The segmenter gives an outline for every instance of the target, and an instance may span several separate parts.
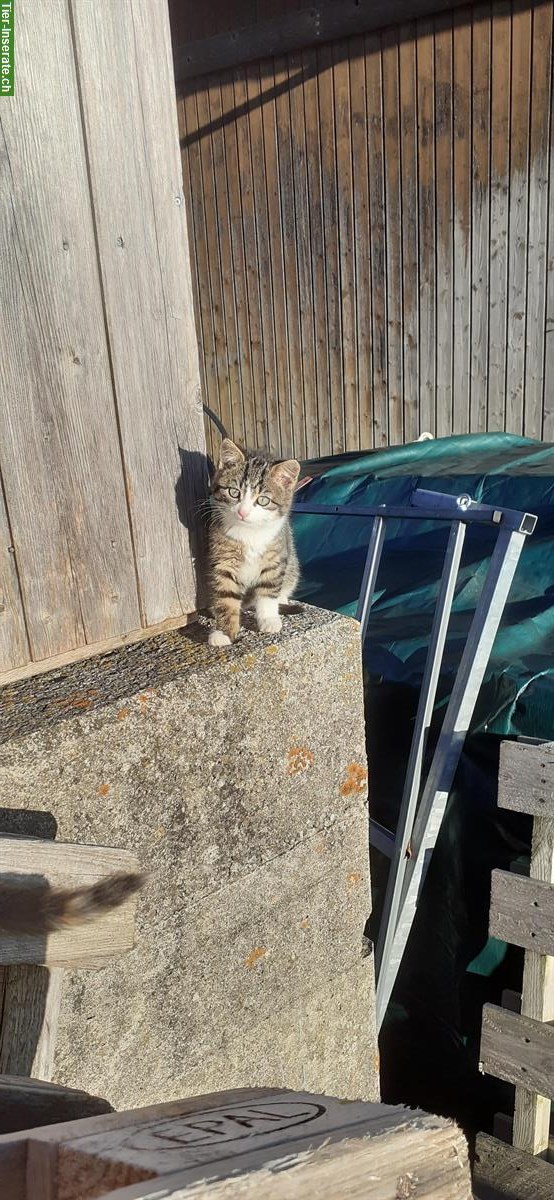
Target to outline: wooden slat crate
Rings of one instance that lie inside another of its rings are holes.
[[[504,1195],[513,1200],[548,1200],[554,1195],[554,1167],[538,1157],[548,1150],[551,1104],[554,1094],[554,1029],[549,1022],[554,1021],[554,744],[504,743],[501,747],[498,806],[534,816],[529,877],[497,870],[492,875],[489,933],[525,950],[520,1012],[487,1004],[483,1012],[481,1055],[483,1071],[516,1085],[516,1094],[511,1147],[483,1134],[477,1138],[475,1180],[480,1200]]]
[[[418,1195],[418,1200],[471,1200],[471,1184],[465,1138],[453,1122],[406,1108],[347,1101],[277,1089],[249,1089],[182,1100],[125,1113],[116,1113],[0,1137],[0,1194],[14,1200],[155,1200],[162,1196],[167,1200],[217,1200],[238,1200],[263,1196],[265,1200],[399,1200]]]

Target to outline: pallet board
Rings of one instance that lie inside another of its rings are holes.
[[[277,1089],[246,1089],[196,1098],[0,1137],[0,1191],[12,1200],[151,1200],[162,1195],[167,1198],[260,1197],[305,1200],[316,1195],[323,1200],[397,1200],[414,1195],[444,1200],[472,1200],[466,1141],[462,1132],[450,1121],[405,1108],[341,1100]]]
[[[515,945],[542,955],[550,954],[554,948],[554,887],[549,883],[501,870],[494,870],[492,874],[491,907],[489,930],[490,935]]]
[[[551,1200],[554,1193],[554,1174],[552,1165],[485,1134],[479,1134],[476,1141],[475,1159],[473,1175],[475,1194],[478,1200],[498,1200],[509,1197],[509,1200]]]

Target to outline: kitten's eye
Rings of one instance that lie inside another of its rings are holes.
[[[270,498],[265,495],[260,495],[257,499],[258,504],[263,507],[267,507],[270,503]]]
[[[240,496],[240,490],[230,486],[227,490],[229,495],[233,499],[238,499]]]

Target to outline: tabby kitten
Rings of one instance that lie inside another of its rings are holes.
[[[208,639],[212,646],[225,646],[234,641],[239,631],[241,606],[246,601],[253,601],[259,630],[264,633],[276,633],[282,628],[278,604],[286,604],[298,581],[299,567],[288,517],[300,468],[298,461],[272,462],[260,454],[243,453],[230,439],[224,438],[221,447],[218,465],[211,484],[212,502],[209,559],[212,608],[216,624]]]

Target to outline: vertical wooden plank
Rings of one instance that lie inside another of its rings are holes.
[[[489,265],[489,231],[490,198],[489,185],[490,142],[490,90],[491,34],[490,7],[485,5],[472,13],[472,70],[473,74],[472,147],[472,261],[471,274],[472,282],[471,297],[470,428],[472,432],[485,432],[487,428],[488,325]]]
[[[235,121],[237,144],[237,169],[240,186],[243,249],[247,308],[252,370],[252,390],[250,396],[245,393],[245,405],[248,421],[251,427],[250,444],[255,447],[269,448],[266,405],[259,274],[256,219],[248,111],[248,100],[245,69],[238,69],[234,75],[234,100],[236,116]]]
[[[263,118],[262,113],[262,94],[259,64],[250,64],[246,70],[246,82],[248,102],[254,202],[259,280],[259,294],[263,356],[264,385],[267,423],[267,441],[270,449],[276,455],[280,454],[281,441],[279,417],[279,390],[276,359],[277,354],[273,305],[273,288],[267,192],[268,182],[265,171]]]
[[[295,455],[301,458],[306,457],[306,445],[303,398],[304,388],[301,333],[299,287],[295,221],[293,149],[288,78],[288,65],[286,59],[275,59],[276,104],[276,119],[279,162],[279,174],[286,302],[288,347],[291,381],[291,409],[293,444],[292,448]]]
[[[302,57],[304,73],[304,111],[307,148],[308,202],[310,211],[313,306],[316,363],[316,388],[317,418],[320,456],[331,454],[331,431],[328,334],[326,298],[326,259],[323,218],[324,190],[322,171],[322,152],[320,134],[319,103],[317,72],[317,50],[311,49],[304,52]]]
[[[342,41],[335,44],[333,55],[335,134],[339,235],[340,291],[342,318],[342,355],[344,422],[347,451],[359,448],[359,422],[357,380],[356,293],[353,217],[353,173],[351,131],[351,111],[348,42]]]
[[[30,655],[16,566],[15,552],[5,507],[2,483],[0,478],[0,672],[14,669],[29,661]]]
[[[404,422],[402,320],[403,295],[402,272],[402,244],[400,122],[399,63],[398,30],[392,30],[382,34],[382,66],[383,88],[385,189],[386,204],[387,312],[389,441],[394,445],[404,441]]]
[[[300,52],[288,56],[289,87],[292,148],[295,239],[298,277],[300,328],[302,367],[305,445],[307,457],[317,457],[319,450],[317,414],[314,314],[313,309],[312,274],[311,217],[308,200],[307,158],[310,152],[307,145],[304,110],[304,89],[302,56]]]
[[[326,45],[318,49],[318,78],[324,225],[326,268],[327,316],[329,355],[329,382],[330,408],[332,421],[331,436],[332,452],[336,454],[345,450],[342,356],[342,315],[340,301],[340,278],[339,255],[337,179],[334,126],[334,98],[332,49]]]
[[[220,343],[216,330],[216,342],[218,353],[218,376],[221,389],[223,377],[227,376],[229,411],[222,407],[222,415],[227,415],[224,425],[237,442],[246,442],[242,396],[237,313],[231,237],[231,227],[224,131],[224,119],[220,78],[216,73],[206,83],[205,98],[208,110],[204,107],[202,91],[197,92],[199,118],[210,132],[211,154],[213,169],[213,189],[206,192],[203,199],[206,213],[206,231],[210,264],[213,271],[215,255],[220,281],[223,325]],[[221,390],[222,402],[225,393]]]
[[[531,1154],[540,1154],[548,1149],[550,1126],[551,1102],[549,1098],[516,1087],[513,1132],[513,1145]],[[554,1020],[554,956],[525,951],[521,1006],[521,1014],[541,1022],[550,1022]],[[554,821],[546,817],[534,817],[530,869],[530,878],[554,885]]]
[[[365,76],[365,40],[361,37],[350,40],[350,79],[353,173],[353,207],[357,329],[356,333],[358,370],[357,379],[359,414],[359,444],[361,449],[369,449],[373,444],[373,374],[372,351],[372,308],[370,240],[369,186],[367,107]]]
[[[527,6],[517,2],[512,7],[512,68],[509,221],[509,257],[508,280],[506,395],[506,428],[509,432],[521,434],[523,429],[527,285],[527,244],[530,86],[531,12]]]
[[[452,434],[453,322],[453,134],[452,130],[453,88],[453,61],[452,16],[448,12],[435,19],[435,92],[436,252],[436,436],[443,437]]]
[[[225,183],[228,207],[232,274],[235,300],[238,357],[241,383],[241,402],[246,444],[255,449],[256,437],[253,394],[254,390],[246,272],[245,250],[242,225],[241,181],[238,160],[234,83],[234,70],[222,73],[220,82],[222,125],[225,165]]]
[[[205,191],[200,154],[200,139],[198,131],[198,117],[193,90],[189,89],[178,102],[178,115],[184,188],[192,259],[191,263],[196,322],[199,339],[199,352],[203,398],[205,402],[216,414],[221,415],[221,408],[216,361],[214,323],[217,304],[212,291],[209,266],[204,203],[203,199]],[[213,423],[206,419],[205,425],[208,448],[214,457]]]
[[[0,301],[3,316],[0,325],[3,396],[0,408],[0,459],[33,659],[39,660],[83,644],[129,631],[140,625],[134,564],[105,331],[68,11],[63,0],[56,0],[47,8],[22,0],[18,8],[17,37],[18,80],[15,97],[2,99],[0,140]],[[44,62],[48,61],[48,87],[44,86]]]
[[[419,275],[418,230],[417,85],[416,60],[416,33],[414,24],[399,27],[401,162],[402,212],[403,311],[403,375],[404,397],[404,438],[408,443],[419,437]]]
[[[262,113],[263,127],[265,172],[267,184],[269,239],[271,262],[273,313],[275,332],[280,434],[280,453],[285,456],[293,454],[293,437],[290,369],[287,324],[287,302],[284,263],[284,254],[279,177],[279,158],[277,136],[277,112],[274,91],[276,84],[273,62],[260,67],[263,99]]]
[[[117,7],[92,5],[85,0],[71,0],[77,61],[109,338],[144,625],[149,625],[197,608],[196,570],[198,504],[205,492],[206,468],[198,357],[185,212],[177,131],[169,23],[165,0],[123,0]],[[179,486],[183,511],[178,512],[175,486]],[[187,455],[182,468],[181,452]]]
[[[417,22],[418,183],[419,187],[418,209],[419,213],[419,355],[420,405],[420,432],[428,431],[434,434],[436,429],[435,407],[436,403],[436,292],[435,269],[435,189],[434,54],[433,26],[431,20]]]
[[[529,195],[527,269],[527,320],[523,433],[527,436],[540,439],[542,435],[542,413],[545,378],[544,371],[548,208],[548,153],[549,145],[552,57],[552,3],[535,7],[532,12],[532,54]]]
[[[547,256],[545,331],[544,375],[543,382],[543,413],[542,436],[544,440],[554,440],[554,394],[549,382],[554,376],[554,61],[551,74],[549,143],[548,166]]]
[[[369,159],[371,269],[372,280],[373,362],[374,413],[374,445],[378,447],[389,444],[388,397],[388,363],[386,319],[387,315],[386,238],[385,217],[383,122],[380,36],[366,37],[366,87],[368,111],[368,137]]]
[[[469,432],[470,425],[471,257],[471,20],[468,10],[455,11],[453,18],[453,184],[454,206],[454,317],[453,353],[453,433]]]
[[[505,429],[506,416],[506,320],[507,302],[510,133],[511,81],[510,65],[511,53],[511,7],[507,0],[499,0],[494,7],[492,25],[490,215],[489,314],[488,426],[489,431]]]

